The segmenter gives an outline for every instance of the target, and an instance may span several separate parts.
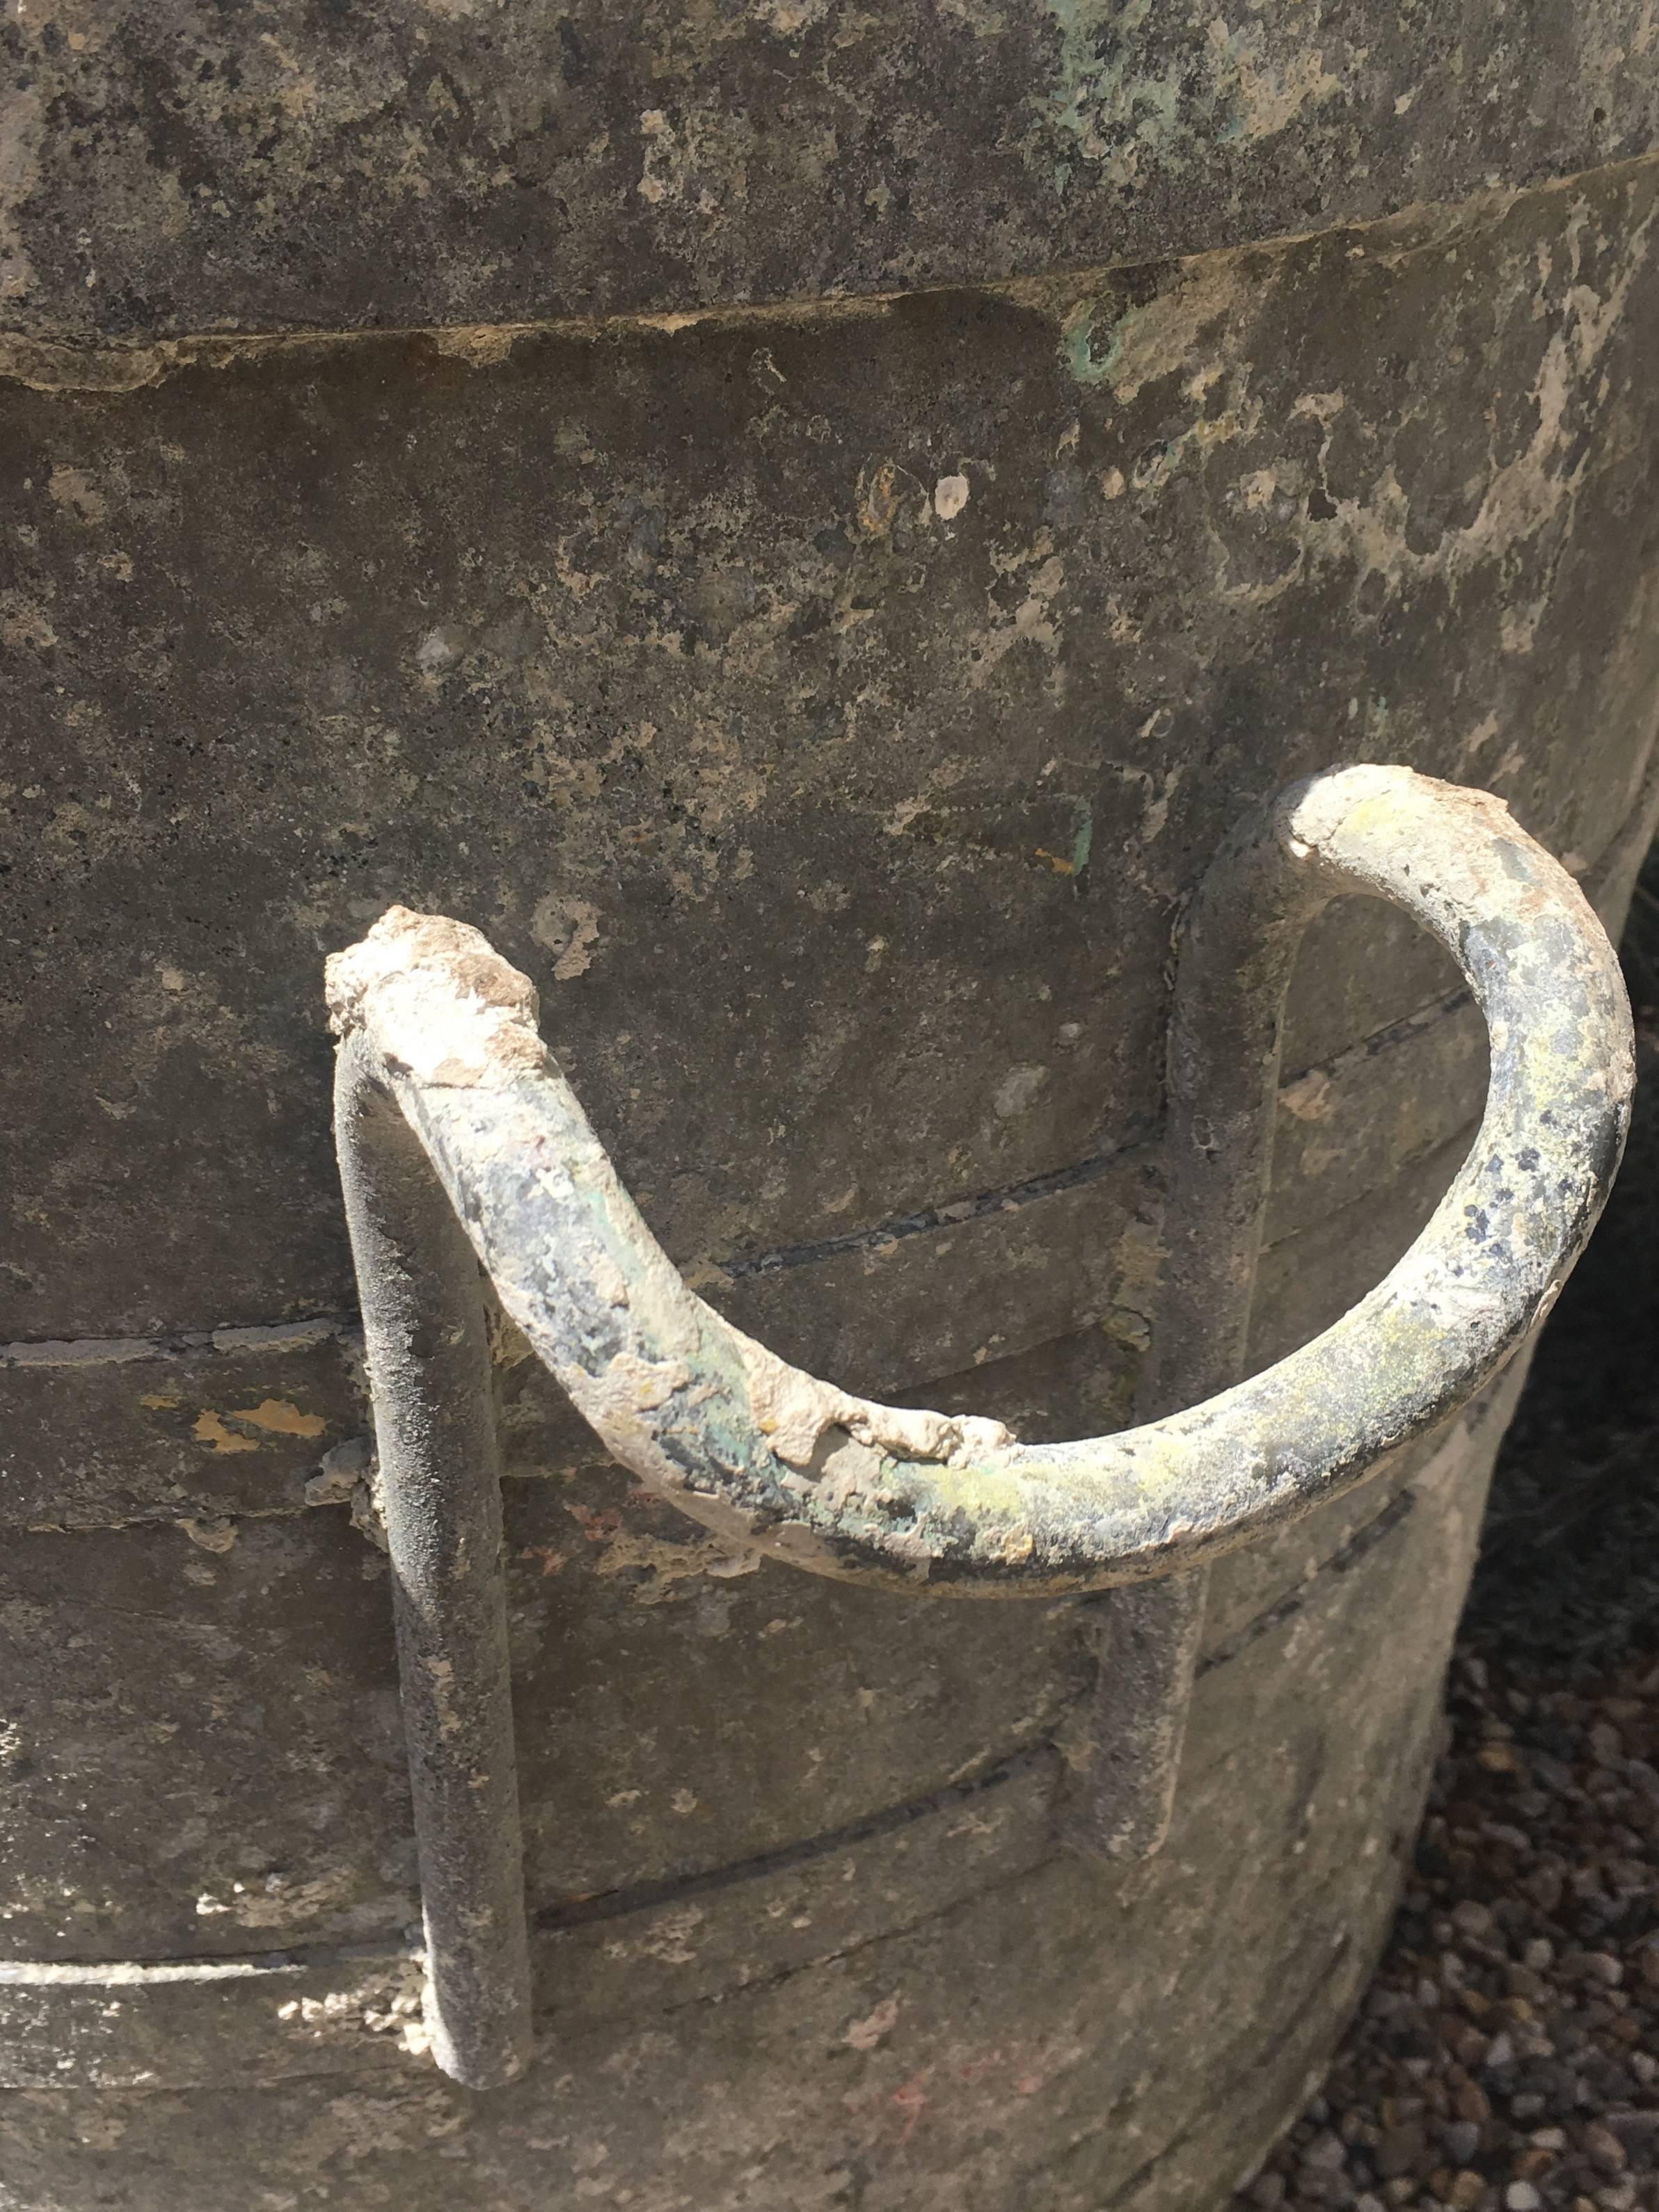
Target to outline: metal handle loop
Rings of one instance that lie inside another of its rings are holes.
[[[394,909],[330,966],[331,1006],[415,1130],[506,1308],[613,1455],[644,1482],[725,1536],[822,1572],[982,1594],[1084,1590],[1166,1572],[1239,1543],[1358,1481],[1379,1455],[1423,1432],[1477,1389],[1530,1329],[1583,1247],[1618,1165],[1632,1081],[1628,1007],[1607,937],[1572,880],[1489,799],[1399,770],[1361,767],[1321,776],[1283,795],[1223,852],[1201,890],[1188,939],[1203,971],[1182,994],[1175,1045],[1179,1190],[1172,1266],[1189,1283],[1188,1342],[1158,1351],[1190,1382],[1206,1358],[1233,1364],[1235,1347],[1193,1343],[1231,1286],[1215,1279],[1252,1240],[1216,1225],[1260,1210],[1261,1176],[1249,1170],[1271,1139],[1261,1093],[1273,1075],[1282,988],[1307,919],[1342,890],[1379,894],[1409,910],[1454,953],[1485,1013],[1492,1046],[1490,1095],[1475,1146],[1426,1229],[1382,1285],[1322,1335],[1258,1376],[1146,1426],[1086,1442],[1024,1446],[991,1420],[885,1407],[817,1381],[742,1334],[687,1287],[646,1226],[537,1030],[533,988],[465,926]]]
[[[516,1965],[507,1937],[517,1853],[498,1549],[493,1447],[479,1432],[482,1377],[469,1338],[460,1224],[506,1308],[611,1454],[647,1485],[725,1538],[818,1572],[957,1595],[1096,1591],[1191,1569],[1360,1482],[1382,1456],[1435,1425],[1490,1377],[1547,1310],[1591,1231],[1621,1156],[1633,1077],[1630,1016],[1614,956],[1578,887],[1490,798],[1395,768],[1356,767],[1315,777],[1272,800],[1230,839],[1199,889],[1183,930],[1170,1051],[1170,1257],[1141,1426],[1086,1442],[1025,1446],[990,1420],[886,1407],[818,1382],[743,1334],[688,1288],[645,1224],[538,1031],[535,990],[471,927],[395,908],[328,968],[328,1000],[340,1037],[338,1143],[361,1287],[399,1612],[404,1703],[413,1703],[417,1818],[440,2061],[463,2080],[501,2080],[515,2069],[528,2032],[520,1899]],[[1285,989],[1308,920],[1334,896],[1378,895],[1412,913],[1455,957],[1484,1012],[1492,1048],[1489,1097],[1475,1145],[1427,1227],[1385,1281],[1318,1338],[1250,1381],[1238,1382],[1267,1181]],[[477,1766],[476,1729],[457,1721],[455,1655],[481,1655],[497,1751]],[[1190,1656],[1197,1606],[1186,1601],[1169,1644],[1172,1680]],[[410,1131],[447,1200],[410,1188]],[[1159,1751],[1166,1799],[1179,1733]]]

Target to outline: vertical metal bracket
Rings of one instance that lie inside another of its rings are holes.
[[[498,2086],[520,2072],[531,2048],[531,1995],[506,1611],[500,1477],[484,1304],[477,1262],[449,1200],[360,1036],[344,1039],[337,1060],[336,1126],[344,1200],[362,1303],[388,1553],[392,1566],[401,1705],[409,1758],[428,1969],[424,2023],[434,2057],[445,2072],[469,2087]]]

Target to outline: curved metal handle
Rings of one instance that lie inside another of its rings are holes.
[[[1231,1282],[1259,1211],[1269,1131],[1261,1095],[1273,1076],[1282,987],[1309,916],[1340,891],[1380,894],[1413,913],[1455,957],[1484,1011],[1492,1045],[1490,1095],[1476,1144],[1426,1229],[1382,1285],[1322,1335],[1249,1382],[1134,1430],[1082,1442],[1025,1446],[992,1420],[883,1407],[817,1381],[748,1339],[688,1288],[644,1224],[537,1030],[535,992],[470,928],[395,908],[329,968],[334,1019],[382,1080],[418,1137],[506,1308],[613,1455],[646,1484],[724,1536],[820,1572],[976,1594],[1076,1591],[1158,1575],[1223,1551],[1340,1492],[1470,1395],[1532,1328],[1588,1239],[1621,1153],[1632,1079],[1629,1016],[1613,951],[1575,884],[1492,799],[1396,769],[1350,769],[1289,791],[1231,844],[1206,879],[1188,939],[1204,971],[1182,991],[1176,1042],[1178,1231],[1171,1258],[1191,1319],[1163,1363],[1236,1364],[1237,1346],[1206,1336],[1211,1314],[1238,1304]]]
[[[638,1213],[538,1031],[535,990],[470,927],[395,908],[328,968],[329,1001],[340,1037],[339,1145],[363,1306],[394,1569],[440,2061],[462,2079],[504,2079],[527,2034],[520,1900],[518,1966],[507,1959],[501,1902],[517,1873],[493,1459],[459,1222],[506,1308],[611,1454],[647,1486],[726,1538],[818,1572],[957,1595],[1096,1591],[1190,1569],[1360,1482],[1380,1458],[1437,1424],[1491,1376],[1546,1311],[1593,1228],[1622,1152],[1633,1073],[1629,1013],[1613,951],[1578,887],[1490,798],[1395,769],[1358,767],[1320,775],[1279,795],[1227,842],[1197,894],[1183,933],[1170,1045],[1171,1249],[1142,1426],[1087,1442],[1024,1446],[994,1421],[883,1407],[818,1382],[733,1328],[685,1285]],[[1383,1283],[1324,1334],[1262,1374],[1239,1382],[1271,1145],[1284,994],[1305,924],[1331,897],[1358,891],[1401,905],[1454,954],[1484,1012],[1492,1045],[1490,1094],[1476,1143],[1426,1229]],[[478,1740],[458,1697],[498,1748],[471,1778],[459,1772]],[[1172,1668],[1190,1650],[1196,1607],[1186,1604]],[[1203,1401],[1170,1411],[1176,1389]]]

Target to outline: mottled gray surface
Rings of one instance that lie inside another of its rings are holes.
[[[1654,38],[1638,0],[1547,9],[1293,7],[1232,20],[1145,7],[479,10],[191,9],[70,8],[14,22],[0,157],[0,449],[8,1126],[0,1340],[97,1340],[0,1368],[11,1647],[0,1760],[13,1956],[234,1957],[290,1944],[314,2013],[274,2020],[270,1984],[124,2030],[83,1989],[65,2034],[87,2061],[322,2070],[266,2088],[18,2091],[0,2100],[0,2172],[25,2212],[295,2212],[299,2205],[893,2212],[1206,2212],[1304,2093],[1380,1941],[1418,1797],[1502,1397],[1449,1459],[1410,1466],[1218,1571],[1175,1838],[1127,1881],[1054,1854],[1044,1824],[1090,1686],[1089,1641],[1063,1608],[933,1608],[727,1559],[605,1469],[504,1334],[500,1376],[543,2053],[526,2084],[475,2100],[370,2029],[383,1963],[415,1908],[384,1568],[319,1459],[363,1430],[328,1110],[320,963],[394,899],[477,923],[541,987],[548,1036],[668,1249],[732,1317],[836,1380],[1073,1432],[1123,1419],[1157,1285],[1164,970],[1176,904],[1243,808],[1298,772],[1370,757],[1488,786],[1620,916],[1659,675],[1656,216]],[[1442,961],[1358,902],[1316,928],[1297,979],[1255,1356],[1288,1350],[1378,1277],[1444,1188],[1480,1092],[1480,1036]],[[694,324],[500,326],[706,307]],[[292,1344],[212,1332],[321,1318]],[[771,309],[832,289],[916,296]],[[356,332],[228,347],[214,332]]]
[[[1057,1753],[1043,1746],[918,1803],[890,1808],[807,1842],[688,1878],[542,1907],[530,1929],[542,2033],[555,2043],[600,2028],[620,2033],[641,2015],[715,2002],[894,1935],[1053,1860]],[[418,1945],[407,1942],[307,1948],[295,1954],[177,1965],[0,1969],[0,2070],[8,2084],[42,2087],[195,2087],[321,2072],[422,2074]]]
[[[9,330],[120,342],[202,331],[495,323],[976,282],[1101,260],[1131,261],[1305,230],[1580,169],[1648,149],[1659,120],[1659,35],[1644,0],[1555,0],[1520,15],[1503,0],[1316,0],[1231,10],[1133,0],[896,0],[872,9],[846,0],[588,0],[333,5],[283,0],[229,11],[200,0],[94,8],[46,0],[6,26],[5,160],[0,169],[0,317]]]
[[[249,1520],[229,1524],[229,1549],[215,1549],[174,1527],[21,1536],[8,1545],[0,1578],[0,1630],[7,1657],[0,1915],[7,1956],[56,1959],[163,1958],[265,1951],[295,1941],[377,1938],[417,1917],[412,1842],[407,1834],[407,1776],[383,1557],[343,1530],[343,1514],[318,1513],[300,1520]]]
[[[918,1888],[886,1841],[825,1848],[817,1874],[766,1875],[538,1942],[544,2014],[536,2068],[514,2088],[473,2097],[408,2059],[386,2079],[380,2047],[319,2079],[195,2093],[20,2093],[0,2100],[6,2177],[33,2212],[78,2212],[89,2191],[127,2212],[221,2212],[229,2155],[242,2202],[270,2209],[313,2203],[515,2212],[596,2203],[682,2212],[729,2207],[860,2206],[869,2212],[1094,2212],[1102,2203],[1168,2212],[1214,2203],[1297,2105],[1380,1943],[1414,1824],[1438,1699],[1438,1671],[1368,1656],[1443,1651],[1449,1639],[1477,1528],[1489,1443],[1460,1443],[1419,1476],[1413,1507],[1368,1551],[1346,1553],[1200,1677],[1177,1825],[1163,1856],[1130,1881],[1042,1844],[1027,1811],[1042,1771],[920,1824],[915,1844],[934,1855]],[[789,1927],[757,1948],[736,1935],[781,1905]],[[270,2056],[272,2039],[248,2013],[249,2049]],[[362,1977],[343,1961],[337,1984],[349,2008]],[[201,2079],[199,2048],[180,2040],[185,2078]]]
[[[1163,966],[1176,897],[1242,807],[1297,771],[1368,755],[1491,784],[1554,850],[1592,864],[1627,813],[1650,731],[1656,633],[1650,563],[1655,170],[1641,165],[1511,204],[1114,277],[1031,301],[940,295],[835,324],[531,338],[483,368],[398,338],[187,373],[122,398],[11,397],[3,424],[12,537],[10,896],[26,960],[9,1013],[35,1046],[18,1087],[3,1329],[7,1335],[111,1335],[344,1310],[352,1298],[328,1146],[319,961],[392,898],[476,922],[544,988],[548,1033],[653,1228],[694,1270],[1004,1188],[1151,1133],[1158,1111]],[[1436,994],[1412,963],[1372,955],[1365,991],[1315,943],[1308,996],[1340,987],[1349,1043]]]
[[[12,1729],[3,1912],[14,1956],[155,1959],[362,1940],[394,1929],[415,1912],[385,1562],[334,1507],[64,1536],[42,1532],[12,1538],[0,1606]],[[510,1611],[532,1905],[708,1874],[911,1803],[1073,1730],[1092,1677],[1091,1641],[1071,1604],[945,1605],[818,1581],[774,1563],[738,1557],[607,1466],[507,1486]],[[1430,1455],[1420,1446],[1396,1474],[1217,1565],[1212,1580],[1208,1649],[1227,1654],[1275,1624],[1312,1574],[1373,1525],[1389,1532],[1395,1488]],[[1087,1349],[1024,1362],[1025,1375],[932,1394],[1021,1413],[1028,1434],[1073,1433],[1105,1417]],[[1352,1303],[1387,1262],[1350,1224],[1320,1255],[1317,1285],[1333,1306]],[[124,1807],[161,1823],[163,1839],[135,1861]],[[1483,1455],[1500,1422],[1478,1420]]]

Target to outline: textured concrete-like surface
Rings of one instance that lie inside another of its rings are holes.
[[[0,173],[0,328],[119,343],[203,331],[511,322],[976,281],[1099,260],[1135,260],[1333,225],[1495,185],[1520,185],[1648,149],[1659,124],[1659,36],[1643,0],[1583,0],[1519,24],[1503,0],[1343,0],[1229,10],[1115,0],[853,5],[853,0],[562,0],[562,4],[315,7],[294,0],[228,13],[204,0],[90,9],[66,1],[17,13],[4,32],[7,158]],[[53,377],[67,365],[37,351],[33,373]]]
[[[220,1956],[386,1938],[417,1917],[384,1560],[334,1510],[294,1519],[230,1520],[204,1549],[198,1524],[15,1540],[9,1553],[1,1623],[9,1685],[6,1870],[0,1905],[10,1956],[82,1960]],[[811,1579],[775,1563],[730,1556],[606,1468],[559,1481],[508,1485],[509,1611],[532,1910],[562,1910],[586,1897],[702,1878],[841,1831],[984,1775],[1008,1758],[1071,1736],[1097,1664],[1086,1623],[1073,1604],[1007,1603],[962,1608]],[[1395,1528],[1401,1483],[1434,1455],[1419,1446],[1395,1474],[1216,1566],[1207,1649],[1228,1655],[1300,1608],[1316,1570]],[[135,1866],[130,1823],[143,1820],[158,1833]],[[47,1667],[37,1661],[59,1620],[71,1624]]]
[[[7,1686],[0,1928],[8,1957],[78,1960],[163,1959],[271,1950],[290,1942],[377,1939],[418,1917],[412,1844],[407,1834],[408,1778],[382,1556],[344,1529],[343,1512],[304,1517],[22,1536],[8,1544],[0,1576],[0,1630]]]
[[[1124,1424],[1158,1261],[1159,1197],[1156,1146],[1145,1144],[1053,1190],[1040,1187],[804,1249],[706,1286],[730,1317],[778,1349],[866,1391],[938,1396],[1027,1432],[1039,1419],[1056,1360],[1076,1370],[1066,1388],[1085,1430],[1100,1433]],[[293,1512],[346,1494],[319,1463],[363,1436],[368,1421],[356,1328],[328,1318],[270,1329],[229,1329],[161,1338],[23,1343],[0,1349],[0,1391],[10,1423],[0,1520],[12,1526],[106,1527],[121,1522]],[[1462,996],[1431,1005],[1285,1082],[1267,1269],[1303,1292],[1295,1307],[1263,1301],[1279,1351],[1304,1340],[1386,1273],[1449,1176],[1446,1133],[1465,1131],[1478,1110],[1486,1068],[1479,1016]],[[501,1439],[509,1472],[529,1474],[586,1465],[594,1455],[592,1436],[513,1330],[500,1334]],[[1358,1267],[1308,1268],[1298,1239],[1339,1222],[1341,1249],[1363,1237],[1366,1255]]]
[[[8,1143],[0,1339],[70,1344],[1,1369],[14,1693],[0,1735],[13,1956],[240,1958],[289,1946],[313,2002],[353,1994],[356,1946],[395,1947],[414,1908],[383,1563],[348,1510],[362,1422],[328,1116],[321,963],[395,899],[478,925],[541,988],[550,1041],[667,1249],[738,1322],[834,1380],[1079,1434],[1121,1419],[1157,1288],[1164,964],[1176,902],[1246,805],[1322,763],[1381,757],[1492,789],[1622,911],[1622,849],[1654,735],[1658,322],[1651,43],[1638,0],[1501,18],[1481,4],[1189,20],[1162,9],[628,11],[204,14],[170,5],[13,22],[0,185],[0,423]],[[1323,2059],[1381,1935],[1419,1792],[1492,1427],[1435,1487],[1413,1467],[1218,1571],[1176,1838],[1140,1888],[1047,1853],[1038,1819],[1089,1686],[1086,1640],[1043,1609],[939,1613],[714,1557],[605,1471],[504,1334],[501,1375],[544,2045],[529,2081],[475,2101],[350,2011],[258,2025],[234,2087],[18,2091],[0,2101],[0,2172],[28,2211],[516,2206],[1194,2212],[1218,2201]],[[1384,1272],[1449,1179],[1480,1087],[1477,1030],[1439,958],[1358,902],[1312,937],[1297,986],[1255,1357],[1298,1342]],[[988,1825],[902,1879],[866,1829],[906,1812]],[[1028,1818],[942,1797],[1016,1760]],[[312,2034],[318,2079],[259,2087]],[[658,327],[562,318],[708,308]],[[213,1335],[322,1320],[303,1343]],[[822,287],[912,295],[811,307]]]
[[[543,2034],[555,2044],[608,2028],[620,2033],[643,2014],[714,2002],[787,1978],[913,1927],[1053,1860],[1056,1753],[1045,1745],[918,1802],[893,1807],[792,1847],[671,1884],[647,1884],[542,1909],[530,1934]],[[423,2045],[417,1946],[305,1945],[289,1954],[108,1968],[96,1965],[0,1968],[0,2077],[9,2086],[181,2088],[325,2072],[416,2071]]]
[[[843,1899],[813,1939],[823,1893],[794,1887],[790,1955],[745,1953],[737,1931],[787,1897],[762,1879],[692,1895],[653,1916],[598,1924],[586,1947],[545,1948],[541,2056],[523,2084],[476,2098],[405,2060],[394,2078],[333,2077],[221,2090],[15,2094],[0,2100],[8,2180],[44,2208],[69,2170],[113,2206],[218,2212],[229,2139],[246,2202],[453,2206],[492,2212],[592,2202],[653,2208],[848,2206],[1083,2212],[1104,2202],[1162,2212],[1210,2202],[1293,2109],[1381,1942],[1414,1824],[1438,1697],[1438,1667],[1380,1662],[1383,1648],[1438,1662],[1449,1644],[1476,1534],[1492,1431],[1443,1449],[1374,1544],[1345,1547],[1259,1632],[1218,1650],[1199,1682],[1177,1826],[1164,1855],[1130,1884],[1068,1854],[1045,1855],[1028,1823],[968,1798],[941,1825],[985,1824],[987,1856],[956,1886],[936,1868],[922,1887],[933,1909],[907,1929],[895,1867],[862,1846],[826,1852]]]
[[[9,896],[35,983],[11,1003],[35,1046],[20,1083],[6,1266],[8,1335],[108,1336],[345,1310],[351,1299],[328,1146],[316,963],[392,898],[474,921],[543,988],[550,1037],[654,1230],[694,1269],[1017,1185],[1151,1132],[1158,1110],[1164,954],[1176,899],[1227,823],[1266,788],[1334,758],[1380,756],[1488,784],[1576,867],[1592,865],[1628,811],[1649,735],[1656,632],[1644,537],[1654,405],[1653,168],[1642,164],[1518,201],[1079,284],[1038,300],[939,295],[842,322],[534,337],[482,368],[397,338],[176,375],[153,390],[73,402],[14,392],[3,424],[13,538]],[[1337,929],[1310,951],[1306,1000],[1340,983],[1349,1042],[1432,999],[1438,985]]]

